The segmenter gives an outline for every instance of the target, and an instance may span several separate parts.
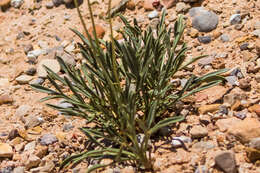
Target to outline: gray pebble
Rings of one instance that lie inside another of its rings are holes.
[[[244,78],[244,76],[241,71],[240,68],[235,68],[230,74],[230,75],[238,77],[238,79]]]
[[[258,30],[255,30],[251,33],[255,36],[260,37],[260,29],[256,29]]]
[[[239,84],[238,80],[236,76],[229,76],[225,77],[225,78],[230,85],[234,86],[238,86]]]
[[[64,124],[63,128],[63,132],[64,130],[65,132],[70,130],[74,128],[74,126],[70,123],[66,123],[68,124]]]
[[[36,72],[36,68],[32,67],[33,68],[29,68],[25,73],[28,75],[33,76]]]
[[[222,34],[220,37],[221,41],[224,42],[229,42],[230,40],[229,35],[225,34]]]
[[[204,165],[200,165],[202,166],[199,166],[196,168],[195,173],[209,173],[209,172],[206,166]]]
[[[234,116],[242,120],[243,120],[247,117],[246,112],[238,112],[234,114]]]
[[[199,36],[198,39],[198,41],[202,43],[207,44],[211,42],[211,37],[209,36]]]
[[[40,144],[43,145],[48,145],[52,144],[56,142],[58,142],[58,140],[56,136],[52,134],[47,134],[43,135],[40,139]]]
[[[241,51],[246,50],[248,49],[249,43],[243,43],[239,46]]]
[[[24,2],[24,0],[11,0],[11,6],[15,8],[20,8]]]
[[[39,78],[33,80],[28,84],[32,85],[33,84],[38,85],[42,85],[44,83],[44,79],[39,77]]]
[[[182,143],[179,141],[182,141],[184,143],[191,143],[192,141],[193,140],[189,137],[183,136],[179,136],[181,137],[175,137],[173,138],[171,143],[173,147],[178,147],[182,146]]]
[[[148,17],[151,21],[151,19],[159,17],[159,13],[155,10],[153,11],[148,14]]]
[[[234,14],[230,17],[230,21],[229,19],[231,25],[238,24],[241,22],[241,15],[239,14]]]

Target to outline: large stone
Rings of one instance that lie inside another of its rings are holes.
[[[215,157],[215,164],[220,168],[226,173],[237,173],[236,162],[235,158],[235,154],[233,152],[229,151],[222,151],[218,153]]]
[[[241,143],[246,143],[250,141],[251,139],[260,137],[260,123],[258,119],[252,118],[246,118],[244,120],[234,124],[233,126],[232,124],[228,130],[228,134],[231,135],[235,136]]]
[[[54,73],[58,73],[60,70],[60,66],[57,60],[53,59],[45,59],[41,61],[38,66],[37,71],[39,77],[45,78],[47,77],[47,73],[44,67],[42,66],[45,66],[52,70]]]
[[[206,10],[205,8],[201,7],[194,7],[189,10],[189,14],[192,18],[192,27],[196,29],[201,32],[209,32],[215,29],[217,29],[216,28],[218,24],[218,17],[214,12]]]
[[[1,157],[4,158],[11,158],[13,156],[13,152],[12,148],[9,144],[5,143],[0,143],[0,159]]]

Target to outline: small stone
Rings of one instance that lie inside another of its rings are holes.
[[[46,6],[47,9],[51,9],[55,6],[54,5],[53,1],[49,1],[51,2],[47,2],[45,6]]]
[[[208,135],[208,131],[207,128],[203,127],[199,125],[195,125],[197,126],[192,127],[190,131],[191,137],[194,138],[200,138],[204,137]]]
[[[260,105],[259,104],[255,104],[255,105],[249,107],[248,110],[251,112],[255,112],[259,117],[260,115]]]
[[[225,77],[225,78],[230,85],[233,86],[239,86],[239,84],[238,80],[236,76],[229,76]]]
[[[46,156],[46,155],[48,151],[48,147],[46,146],[37,146],[35,150],[36,151],[35,154],[37,157],[42,158],[45,156]]]
[[[12,140],[17,137],[19,137],[19,133],[17,129],[12,129],[8,135],[8,139],[11,140]]]
[[[208,56],[210,57],[203,58],[199,60],[198,61],[198,65],[203,67],[207,65],[210,65],[214,59],[214,57],[212,56]]]
[[[105,32],[104,28],[100,25],[96,24],[95,27],[97,37],[101,39],[104,37],[105,33]],[[90,27],[88,30],[89,33],[92,38],[94,38],[93,31],[93,27]]]
[[[14,169],[10,166],[0,169],[0,173],[13,173],[12,169]]]
[[[251,139],[251,140],[249,144],[250,147],[255,149],[260,150],[260,137],[255,138]]]
[[[14,115],[17,117],[21,118],[27,115],[28,115],[28,113],[32,110],[31,106],[27,105],[20,105],[16,111]]]
[[[203,141],[199,141],[201,142],[198,142],[194,144],[193,144],[192,148],[197,151],[205,151],[210,150],[215,148],[216,146],[213,142],[209,141],[205,142]]]
[[[4,95],[0,95],[0,105],[10,103],[14,102],[13,101],[13,100],[11,96],[7,94],[2,94]]]
[[[25,167],[23,167],[19,166],[21,167],[17,167],[13,169],[13,173],[24,173],[25,171]]]
[[[201,116],[200,114],[199,120],[202,124],[207,125],[211,122],[211,117],[208,115],[202,114]]]
[[[246,143],[250,141],[252,139],[260,136],[260,123],[257,119],[253,118],[247,118],[242,121],[232,124],[227,125],[229,126],[228,130],[228,134],[234,136],[242,143]]]
[[[222,34],[220,37],[221,41],[224,42],[229,42],[230,40],[229,35],[225,34]]]
[[[222,133],[223,132],[224,132],[230,128],[228,127],[235,125],[237,123],[241,122],[241,120],[237,118],[233,117],[232,118],[222,119],[220,119],[216,121],[216,125]]]
[[[135,8],[135,1],[133,0],[129,0],[127,4],[126,3],[126,8],[130,10],[134,10]]]
[[[159,12],[158,14],[157,10],[155,10],[153,11],[148,14],[148,18],[151,20],[152,19],[160,17],[159,16]]]
[[[15,8],[20,8],[24,2],[24,0],[11,0],[11,6]]]
[[[195,173],[209,173],[207,166],[203,165],[202,165],[200,166],[199,166],[196,168]]]
[[[56,51],[55,55],[57,58],[57,56],[61,58],[62,60],[63,58],[63,61],[67,64],[71,66],[75,66],[76,65],[76,61],[75,61],[74,57],[67,53],[62,50],[63,51],[57,50],[59,51]],[[73,45],[73,51],[75,47]],[[68,47],[67,45],[66,49]],[[66,51],[69,52],[71,51]]]
[[[25,145],[24,150],[25,151],[31,151],[35,149],[36,145],[36,141],[33,141]]]
[[[173,137],[171,143],[173,147],[178,147],[182,146],[182,143],[179,141],[182,141],[184,143],[191,143],[192,141],[193,140],[189,137],[183,136],[179,136],[181,137]]]
[[[171,8],[176,4],[176,0],[162,0],[162,2],[163,6],[167,9]]]
[[[235,154],[233,152],[229,151],[222,151],[218,153],[215,157],[215,164],[220,168],[226,173],[237,173],[236,162],[235,158]]]
[[[18,77],[15,79],[19,84],[27,84],[33,79],[32,76],[26,75],[22,75]]]
[[[43,135],[40,139],[40,144],[43,145],[48,145],[52,144],[56,142],[58,142],[58,140],[56,136],[52,134],[47,134]]]
[[[1,157],[4,158],[11,158],[13,155],[13,151],[12,147],[8,144],[6,143],[0,143],[0,159]]]
[[[25,73],[28,75],[33,76],[36,72],[36,68],[32,67],[33,68],[29,68]]]
[[[194,7],[189,10],[189,14],[192,18],[192,27],[200,31],[201,32],[209,32],[215,29],[217,29],[216,28],[218,24],[218,16],[213,12],[209,11],[202,7]]]
[[[241,15],[239,14],[234,14],[230,17],[230,21],[229,19],[231,25],[239,24],[241,21]]]
[[[201,106],[198,110],[198,111],[200,114],[204,114],[209,112],[213,113],[211,112],[217,112],[215,111],[219,110],[220,104],[210,104],[212,105],[207,105]]]
[[[27,54],[27,56],[30,62],[30,60],[38,59],[37,58],[37,57],[43,54],[44,54],[45,51],[41,49],[37,49],[35,50],[29,51]]]
[[[202,43],[207,44],[211,42],[211,36],[199,36],[198,39],[198,41]]]
[[[47,76],[47,73],[44,67],[42,66],[46,66],[50,69],[55,73],[58,73],[60,70],[60,66],[57,60],[53,59],[43,59],[39,64],[37,70],[38,76],[44,78],[48,77]]]
[[[26,160],[25,166],[26,170],[28,170],[34,167],[37,167],[40,163],[41,162],[40,158],[34,155],[30,155],[27,161]]]
[[[29,45],[24,46],[24,52],[27,56],[28,52],[29,52],[33,50],[33,48],[32,44],[27,44]]]
[[[34,85],[32,84],[37,85],[42,85],[44,83],[44,79],[42,78],[37,78],[29,82],[30,85]]]
[[[241,51],[246,50],[248,49],[249,43],[243,43],[240,45],[240,49]]]
[[[250,81],[248,80],[251,80],[247,78],[247,80],[245,77],[243,80],[242,78],[239,82],[239,87],[242,89],[250,89],[251,87]]]
[[[183,2],[179,2],[176,4],[176,8],[175,9],[177,13],[187,12],[190,7],[191,6],[187,5]]]
[[[245,112],[238,112],[234,114],[234,116],[242,120],[244,120],[247,116]]]
[[[238,79],[244,78],[244,75],[242,73],[240,68],[235,68],[230,74],[231,76],[235,76],[239,78]]]
[[[23,120],[25,124],[25,126],[27,129],[35,127],[39,125],[43,122],[43,119],[39,117],[38,117],[35,115],[30,115],[24,118],[23,119]]]

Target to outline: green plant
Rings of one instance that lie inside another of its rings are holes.
[[[107,157],[112,158],[115,162],[108,164],[99,164],[89,168],[89,172],[93,170],[107,166],[116,162],[126,162],[134,164],[146,170],[152,170],[151,146],[149,145],[149,141],[154,134],[160,129],[186,119],[182,116],[171,116],[166,113],[168,109],[178,101],[197,92],[218,84],[225,80],[219,75],[227,70],[222,70],[199,77],[192,75],[183,88],[178,89],[170,82],[176,73],[195,61],[203,57],[201,56],[193,59],[189,62],[185,63],[185,53],[187,49],[185,42],[180,46],[180,42],[184,29],[183,18],[179,17],[178,21],[175,24],[172,41],[171,30],[167,30],[164,23],[165,13],[163,13],[161,20],[157,28],[155,34],[150,27],[144,31],[139,27],[135,19],[133,26],[121,14],[120,17],[125,25],[122,33],[125,42],[120,43],[111,36],[111,41],[98,40],[94,29],[94,38],[91,38],[86,29],[87,38],[77,31],[73,29],[71,30],[82,39],[82,43],[77,43],[86,62],[82,64],[80,70],[67,65],[61,58],[57,57],[63,71],[66,73],[67,77],[62,78],[47,67],[45,67],[48,73],[47,77],[54,88],[49,88],[39,85],[32,85],[33,88],[41,92],[44,92],[50,95],[40,100],[43,101],[60,98],[64,99],[74,106],[69,108],[63,108],[56,105],[48,104],[47,105],[68,115],[81,117],[87,120],[87,122],[96,124],[93,128],[82,127],[81,129],[86,135],[91,143],[93,149],[82,153],[73,155],[65,160],[60,167],[63,167],[71,163],[77,163],[87,158],[100,160]],[[72,92],[67,93],[61,88],[61,84]],[[93,27],[94,25],[93,15],[91,16]],[[112,32],[111,18],[110,20],[110,28]],[[101,49],[103,45],[106,49]],[[180,49],[176,50],[179,45]],[[142,136],[141,140],[138,138]]]

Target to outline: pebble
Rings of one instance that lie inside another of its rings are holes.
[[[221,41],[224,42],[229,42],[230,40],[229,35],[225,34],[222,34],[220,37]]]
[[[30,51],[27,53],[27,57],[30,61],[30,59],[37,59],[37,57],[41,55],[42,53],[43,55],[45,51],[41,49],[37,49],[35,50]]]
[[[228,134],[234,136],[242,143],[246,143],[255,138],[260,136],[260,123],[258,119],[252,118],[247,118],[243,120],[233,124],[228,124]]]
[[[241,89],[245,89],[245,90],[250,88],[251,87],[250,80],[249,78],[243,78],[245,79],[241,79],[239,82],[239,86]]]
[[[154,10],[153,4],[152,6],[154,0],[145,0],[143,6],[146,11],[150,11]]]
[[[13,100],[11,96],[7,94],[3,94],[1,95],[0,96],[0,105],[10,103],[14,102],[13,101]]]
[[[192,148],[195,150],[200,151],[210,150],[216,147],[216,146],[213,142],[209,141],[205,142],[206,141],[202,141],[198,142],[194,144],[193,144]]]
[[[243,111],[239,112],[238,112],[234,114],[234,116],[242,120],[243,120],[247,117],[246,112],[241,112]]]
[[[55,6],[54,5],[53,1],[49,1],[51,2],[47,2],[45,6],[46,6],[47,9],[51,9]]]
[[[240,68],[236,68],[230,73],[231,77],[232,75],[238,77],[238,79],[244,78],[244,75],[242,73]]]
[[[199,60],[198,61],[198,65],[203,67],[207,65],[210,65],[214,59],[214,57],[212,56],[208,56],[210,57],[203,58]]]
[[[64,124],[63,129],[64,132],[68,131],[74,128],[74,126],[70,123],[66,123],[68,124]]]
[[[13,168],[9,166],[9,167],[4,168],[0,169],[0,173],[13,173],[12,169]]]
[[[25,164],[26,171],[27,170],[28,170],[34,167],[36,167],[40,164],[41,160],[40,158],[34,155],[30,155]]]
[[[222,119],[220,119],[216,121],[216,125],[222,133],[223,132],[224,132],[230,128],[230,126],[232,126],[240,122],[241,122],[241,120],[237,118],[233,117],[232,118]]]
[[[246,50],[248,49],[249,43],[243,43],[239,46],[241,51]]]
[[[186,4],[183,2],[179,2],[176,4],[176,8],[175,9],[177,13],[186,12],[187,12],[190,7],[190,6]]]
[[[226,173],[237,173],[236,162],[235,158],[235,154],[231,151],[222,151],[218,153],[215,157],[215,164],[220,168]]]
[[[206,10],[205,8],[201,7],[194,7],[189,10],[189,14],[192,18],[192,27],[200,31],[201,32],[209,32],[215,29],[216,29],[217,26],[219,21],[218,22],[218,17],[214,12]]]
[[[24,173],[25,171],[25,167],[23,167],[19,166],[21,167],[17,167],[13,169],[13,173]]]
[[[239,24],[241,21],[241,15],[239,14],[233,14],[230,18],[229,20],[231,25]]]
[[[21,117],[23,117],[27,115],[28,115],[28,114],[32,109],[32,107],[28,105],[20,105],[16,110],[15,115],[14,113],[15,117],[23,118]]]
[[[35,115],[30,115],[24,118],[23,119],[24,124],[25,122],[25,126],[27,129],[35,127],[41,124],[42,122],[43,124],[43,120],[42,118]]]
[[[35,85],[42,85],[44,83],[44,79],[42,78],[37,78],[29,82],[30,85],[34,84]]]
[[[185,136],[181,136],[179,137],[174,137],[172,138],[172,142],[171,143],[173,147],[178,147],[182,146],[182,143],[179,141],[182,141],[184,143],[191,143],[192,141],[193,140],[189,137]]]
[[[148,14],[148,18],[151,20],[152,19],[160,17],[159,16],[159,12],[158,14],[157,10],[155,10],[153,11]]]
[[[25,73],[28,75],[33,76],[36,72],[36,68],[32,67],[28,69]]]
[[[202,165],[200,166],[199,166],[196,168],[195,173],[209,173],[207,166],[203,165]]]
[[[227,115],[228,114],[228,110],[227,106],[223,105],[222,104],[219,108],[218,114],[219,113],[222,115]]]
[[[35,149],[36,145],[36,141],[33,141],[25,145],[24,150],[25,151],[31,151]]]
[[[211,36],[199,36],[198,39],[198,41],[202,43],[207,44],[211,42]]]
[[[24,0],[11,0],[11,6],[15,8],[20,8],[24,2]]]
[[[61,58],[65,63],[71,66],[75,66],[76,65],[76,61],[75,61],[74,57],[67,53],[62,50],[57,50],[55,54],[55,56],[57,56]],[[74,44],[73,46],[73,49],[72,50],[76,49],[75,48]],[[65,51],[70,52],[71,52],[73,51],[67,50]],[[69,46],[65,47],[68,48],[69,48]]]
[[[236,76],[229,76],[225,77],[225,78],[230,85],[233,86],[239,86],[239,84],[238,80]]]
[[[203,127],[199,125],[195,125],[197,126],[192,127],[190,131],[191,137],[194,138],[200,138],[204,137],[208,135],[208,131],[207,128]]]
[[[29,45],[25,45],[24,48],[24,53],[27,55],[31,50],[32,52],[33,48],[32,44],[27,44]]]
[[[0,158],[11,158],[13,155],[13,150],[11,146],[9,144],[5,143],[0,143]]]
[[[212,104],[210,105],[204,105],[199,108],[198,111],[200,114],[205,114],[209,112],[213,113],[214,112],[218,111],[220,106],[222,105],[218,104]]]
[[[58,140],[56,136],[52,134],[47,134],[43,135],[40,139],[40,144],[43,145],[48,145],[52,144],[56,142],[58,142]]]
[[[260,37],[260,29],[256,29],[258,30],[254,30],[252,33],[254,36],[259,37]]]
[[[34,78],[32,76],[26,75],[22,75],[18,77],[15,79],[19,84],[27,84]]]
[[[48,67],[50,69],[55,73],[58,73],[60,70],[60,66],[57,60],[53,59],[43,59],[38,65],[37,70],[38,76],[42,78],[46,78],[47,77],[47,73],[44,67],[42,66],[44,65]]]
[[[57,7],[63,3],[63,0],[52,0],[52,1],[55,7],[56,6]]]

